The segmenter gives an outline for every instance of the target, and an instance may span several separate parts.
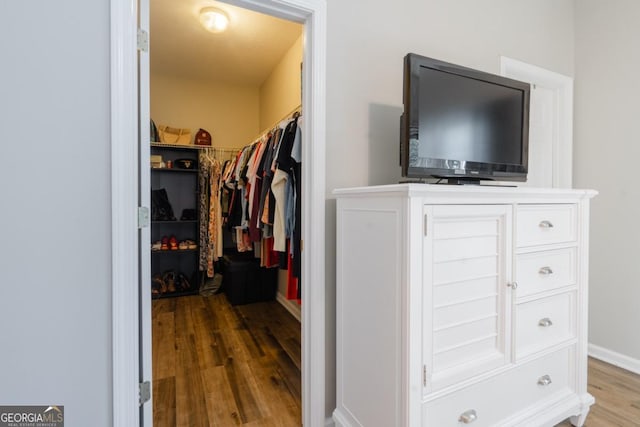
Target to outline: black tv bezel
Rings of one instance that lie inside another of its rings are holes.
[[[410,53],[405,56],[403,97],[404,111],[401,120],[400,160],[402,171],[402,176],[406,178],[441,178],[478,181],[483,180],[518,181],[526,181],[528,170],[528,164],[530,89],[530,84],[524,82],[415,54]],[[445,167],[409,167],[409,140],[418,138],[419,122],[419,91],[420,75],[419,70],[424,67],[459,76],[523,91],[521,151],[522,155],[520,164],[473,162],[462,159],[436,159]]]

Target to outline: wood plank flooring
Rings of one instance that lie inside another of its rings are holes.
[[[231,307],[223,293],[209,297],[195,296],[154,300],[152,310],[153,354],[153,398],[155,427],[186,427],[233,426],[288,427],[301,425],[301,370],[300,323],[275,301]]]
[[[596,403],[592,406],[584,426],[589,427],[635,427],[640,426],[640,376],[596,359],[589,358],[588,391],[596,398]],[[572,425],[568,420],[555,427],[568,427]]]
[[[223,294],[210,297],[194,296],[154,300],[152,313],[153,329],[153,380],[154,427],[207,427],[211,426],[290,427],[301,425],[301,369],[300,324],[277,301],[231,307]],[[640,427],[640,376],[590,357],[588,390],[597,399],[586,420],[585,427]],[[568,420],[555,427],[571,427]]]

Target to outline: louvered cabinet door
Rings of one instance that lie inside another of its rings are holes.
[[[426,228],[423,249],[423,334],[424,390],[425,394],[478,375],[506,364],[510,362],[511,320],[511,292],[508,286],[511,277],[512,253],[512,205],[426,205],[424,209]]]

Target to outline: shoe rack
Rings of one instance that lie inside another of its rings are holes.
[[[167,146],[151,143],[151,190],[165,190],[173,215],[154,215],[154,209],[152,205],[151,236],[151,290],[153,298],[162,298],[196,294],[200,285],[199,262],[199,210],[198,147]]]

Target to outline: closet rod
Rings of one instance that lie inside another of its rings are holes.
[[[229,160],[233,159],[242,148],[226,147],[210,147],[205,150],[205,153],[214,157],[215,158],[219,157],[224,158],[228,158]]]
[[[225,152],[237,152],[241,150],[243,148],[227,147],[207,147],[208,150],[220,151]]]
[[[157,142],[150,142],[150,146],[153,147],[176,148],[181,149],[203,150],[210,147],[207,146],[201,146],[192,144],[186,145],[177,144],[173,144]]]
[[[279,123],[292,117],[294,113],[299,112],[297,113],[301,113],[302,104],[299,104],[285,115],[279,120],[275,122],[270,126],[265,128],[260,134],[251,140],[251,144],[252,144],[257,141],[261,138],[266,134],[275,128]]]

